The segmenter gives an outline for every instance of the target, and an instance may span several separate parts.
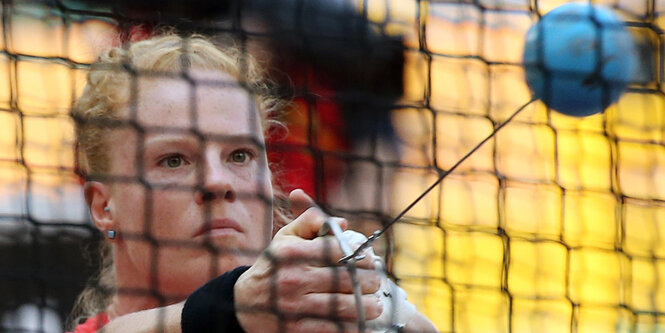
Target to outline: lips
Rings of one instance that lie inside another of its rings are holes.
[[[231,234],[241,232],[243,232],[242,226],[232,219],[225,218],[223,219],[214,219],[203,225],[197,231],[192,237],[205,236],[211,237],[215,236]]]

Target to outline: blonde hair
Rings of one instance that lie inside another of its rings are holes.
[[[80,172],[88,179],[93,179],[109,172],[109,159],[106,138],[120,120],[119,109],[129,103],[131,96],[132,80],[143,73],[176,76],[184,74],[191,69],[221,71],[230,75],[249,90],[253,95],[260,114],[264,131],[269,131],[273,125],[280,125],[271,114],[283,108],[284,104],[270,93],[271,89],[258,65],[250,56],[233,47],[219,48],[206,38],[199,35],[184,37],[173,34],[167,34],[136,42],[124,47],[115,47],[101,54],[88,72],[86,87],[73,109],[72,115],[76,123],[77,157]],[[113,258],[109,243],[100,238],[100,268],[98,276],[94,276],[89,284],[79,296],[70,316],[70,326],[76,325],[80,320],[105,311],[116,291]],[[281,191],[275,188],[274,213],[275,230],[284,225],[288,220]]]

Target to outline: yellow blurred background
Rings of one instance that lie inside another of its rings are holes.
[[[395,227],[396,246],[394,272],[408,291],[411,300],[445,332],[665,332],[665,106],[660,80],[639,85],[642,91],[628,92],[604,113],[581,119],[550,113],[540,102],[531,105],[450,175]],[[398,213],[438,178],[432,167],[449,168],[531,98],[520,63],[525,31],[542,15],[566,1],[489,0],[466,4],[404,0],[367,0],[359,6],[374,22],[385,22],[388,32],[406,35],[405,92],[401,108],[391,115],[401,142],[402,164],[412,167],[396,168],[393,192],[393,213]],[[66,23],[52,17],[17,16],[3,33],[3,53],[0,57],[0,197],[20,195],[26,191],[58,200],[63,188],[75,189],[78,185],[73,174],[73,123],[68,113],[84,81],[84,63],[91,62],[113,34],[111,24],[94,20]],[[596,2],[615,5],[628,22],[647,21],[662,29],[664,22],[656,14],[665,9],[663,2],[638,0]]]
[[[531,104],[449,176],[395,227],[396,243],[395,273],[407,288],[411,299],[433,319],[441,332],[665,332],[665,113],[659,81],[634,85],[642,90],[627,93],[604,113],[581,119],[550,112],[541,102]],[[367,8],[372,20],[398,22],[387,27],[407,35],[404,106],[392,116],[403,146],[403,164],[448,169],[492,132],[494,128],[531,99],[521,63],[525,32],[540,16],[566,1],[480,1],[469,4],[434,2],[369,0]],[[397,214],[437,179],[437,174],[421,170],[400,169],[396,173],[393,210]],[[594,1],[599,4],[613,5],[627,22],[645,22],[651,15],[654,26],[662,27],[663,21],[657,14],[665,10],[665,3],[642,1]],[[635,31],[650,36],[654,31]]]

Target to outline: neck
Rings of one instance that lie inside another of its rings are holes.
[[[159,302],[155,299],[150,299],[144,296],[128,295],[121,293],[114,297],[111,303],[107,309],[107,313],[110,320],[127,314],[152,308],[159,306]]]
[[[117,292],[107,309],[108,316],[110,320],[123,315],[135,312],[169,305],[183,300],[170,299],[155,289],[155,286],[144,272],[139,272],[127,255],[126,248],[119,241],[114,248],[114,262],[116,275],[115,284],[117,288]]]

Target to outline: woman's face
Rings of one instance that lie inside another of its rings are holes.
[[[259,115],[249,94],[231,76],[221,73],[193,72],[194,84],[175,78],[148,78],[138,80],[135,108],[128,106],[121,112],[128,125],[113,131],[109,139],[110,170],[113,176],[121,177],[111,183],[109,203],[119,237],[115,242],[114,251],[119,284],[123,278],[140,288],[147,284],[165,294],[186,295],[213,277],[238,266],[251,264],[268,243],[272,232],[271,184]]]

